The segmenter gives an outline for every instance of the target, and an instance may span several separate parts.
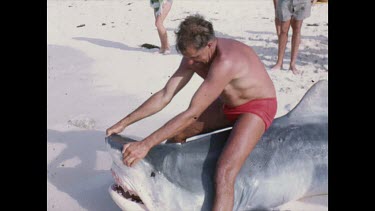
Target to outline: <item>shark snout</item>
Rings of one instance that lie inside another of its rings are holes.
[[[121,179],[115,172],[111,167],[111,172],[112,176],[114,179],[117,185],[118,184],[119,185],[124,184],[124,183]]]
[[[121,176],[120,178],[112,168],[111,171],[111,172],[116,184],[120,186],[125,190],[131,194],[132,195],[137,195],[137,194],[132,186],[133,185],[131,185],[123,179],[121,179]]]

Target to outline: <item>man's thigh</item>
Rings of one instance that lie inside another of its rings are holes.
[[[197,121],[193,123],[189,126],[182,132],[170,140],[169,142],[184,142],[186,139],[196,135],[212,132],[216,130],[222,129],[233,125],[233,123],[227,120],[223,112],[223,103],[218,99],[212,103],[200,116],[197,120]]]
[[[227,127],[233,126],[233,123],[229,121],[226,117],[223,112],[223,104],[220,99],[218,99],[212,103],[201,115],[196,122],[196,124],[201,125],[202,129],[202,133],[206,133],[210,132]]]
[[[265,129],[265,125],[263,120],[258,116],[254,114],[250,113],[245,113],[240,116],[236,122],[227,141],[226,145],[221,154],[218,163],[218,172],[224,169],[226,170],[230,170],[231,174],[236,175],[251,152],[253,150],[263,134]]]

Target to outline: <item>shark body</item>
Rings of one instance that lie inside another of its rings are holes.
[[[270,210],[291,201],[310,196],[328,194],[328,82],[324,80],[318,82],[311,87],[294,109],[287,114],[275,119],[271,126],[264,134],[243,165],[236,179],[233,210]],[[106,138],[107,148],[112,157],[113,163],[111,170],[116,182],[109,188],[109,192],[116,204],[123,210],[198,210],[202,211],[211,210],[213,201],[214,191],[213,181],[216,163],[231,131],[231,127],[227,129],[207,134],[182,144],[160,144],[151,149],[146,157],[135,166],[131,168],[123,165],[121,152],[123,144],[137,140],[115,134]]]

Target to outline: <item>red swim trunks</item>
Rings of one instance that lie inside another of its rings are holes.
[[[273,121],[277,111],[277,99],[275,98],[265,98],[261,99],[258,99],[252,100],[246,103],[236,107],[229,107],[225,105],[224,104],[223,111],[228,120],[232,122],[236,120],[239,116],[240,114],[247,113],[252,113],[257,115],[264,121],[265,125],[265,130],[267,130]]]

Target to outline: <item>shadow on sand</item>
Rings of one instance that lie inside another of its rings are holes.
[[[267,61],[272,63],[276,63],[277,53],[278,53],[277,40],[276,33],[257,31],[252,31],[248,30],[244,32],[250,33],[249,34],[248,38],[239,36],[232,36],[215,30],[215,35],[218,37],[233,39],[246,43],[247,39],[253,42],[260,42],[259,45],[255,45],[251,46],[256,52],[262,61]],[[328,48],[316,49],[302,49],[300,48],[298,52],[298,58],[296,64],[299,66],[305,66],[313,63],[318,64],[323,67],[328,64],[328,59],[322,59],[326,55],[328,55]],[[149,53],[155,53],[155,49],[150,50],[145,48],[140,47],[142,44],[139,45],[139,47],[131,47],[125,44],[119,42],[115,42],[102,39],[82,37],[72,37],[76,40],[91,42],[90,43],[104,47],[115,48],[122,50],[131,51],[139,51]],[[303,36],[302,34],[301,40],[310,40],[312,39],[320,41],[320,44],[328,45],[328,38],[322,35],[318,36]],[[286,53],[284,59],[286,60],[290,60],[290,40],[287,44]],[[175,44],[171,48],[171,54],[178,54],[175,48]],[[174,33],[175,29],[167,28],[170,33]],[[274,39],[268,39],[266,38],[273,35]],[[270,47],[271,42],[274,47]]]
[[[277,38],[276,33],[257,31],[252,31],[248,30],[245,32],[249,33],[248,40],[255,42],[259,42],[259,45],[251,47],[255,50],[262,61],[268,61],[276,64],[276,59],[269,59],[273,57],[277,58],[278,49],[277,42]],[[301,47],[298,51],[297,60],[296,64],[299,66],[304,66],[313,63],[321,65],[321,66],[328,65],[328,59],[321,59],[328,54],[328,48],[314,49],[301,49]],[[328,38],[322,35],[316,36],[305,36],[301,35],[301,40],[315,40],[321,42],[319,44],[328,45]],[[289,39],[287,44],[286,51],[284,58],[284,60],[290,60],[291,38],[291,33],[289,33]],[[271,41],[275,47],[266,47]],[[268,39],[271,35],[274,39]]]
[[[92,211],[109,211],[120,210],[113,201],[108,193],[108,188],[113,182],[111,174],[109,170],[96,170],[97,155],[101,153],[106,153],[104,137],[104,132],[98,131],[79,131],[61,132],[48,129],[47,132],[47,138],[49,145],[48,149],[49,153],[54,150],[54,144],[65,145],[62,151],[47,164],[47,180],[60,191],[67,194],[75,200],[84,209]],[[81,160],[77,164],[71,165],[72,160]],[[69,206],[65,208],[69,211]]]
[[[104,47],[110,48],[114,48],[127,51],[136,51],[148,53],[156,53],[158,49],[149,49],[141,47],[142,44],[148,44],[150,43],[143,43],[139,44],[139,47],[132,47],[127,45],[120,42],[116,42],[107,40],[94,38],[82,37],[74,37],[71,39],[82,41],[86,41],[93,44]],[[169,54],[177,54],[177,53],[174,46],[171,46],[171,53]],[[151,45],[153,45],[153,44],[149,44]]]

